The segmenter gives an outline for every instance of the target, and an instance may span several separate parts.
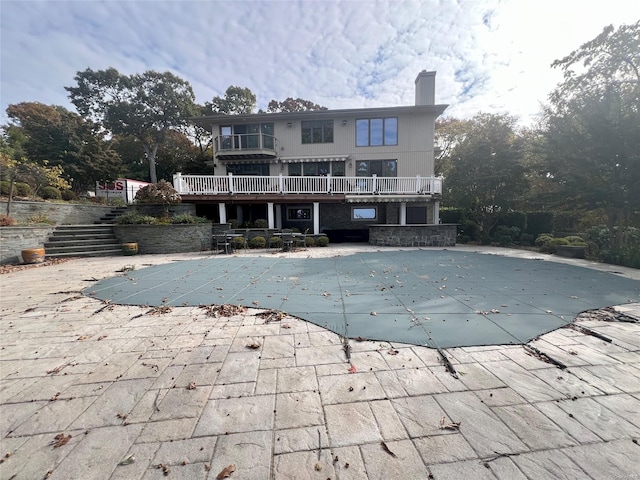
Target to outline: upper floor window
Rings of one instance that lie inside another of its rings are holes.
[[[394,145],[398,145],[398,124],[397,117],[390,117],[386,118],[356,119],[356,146],[371,146]]]
[[[320,120],[316,121],[301,121],[302,143],[304,144],[319,143],[333,143],[334,135],[333,120]]]
[[[260,148],[275,149],[274,134],[274,123],[262,123],[260,124],[247,124],[220,126],[220,149],[224,150]]]

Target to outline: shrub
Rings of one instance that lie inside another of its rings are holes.
[[[326,236],[319,236],[316,241],[316,245],[319,247],[324,247],[328,246],[329,242],[329,238]]]
[[[48,186],[46,186],[41,189],[39,194],[41,198],[46,199],[50,199],[61,200],[62,196],[60,190],[54,187]]]
[[[282,248],[283,244],[283,242],[282,238],[274,236],[269,239],[269,244],[270,248]]]
[[[522,233],[520,236],[520,244],[525,246],[529,246],[533,245],[534,241],[534,235],[532,234],[526,233]]]
[[[481,245],[490,245],[492,244],[492,240],[490,236],[488,235],[483,235],[481,239]]]
[[[135,198],[136,203],[145,204],[162,204],[164,208],[165,217],[168,217],[170,205],[180,203],[181,199],[179,193],[175,190],[171,184],[164,180],[160,180],[159,182],[147,185],[139,189]]]
[[[233,237],[231,241],[232,247],[234,249],[241,249],[245,248],[245,243],[246,245],[245,239],[242,237]]]
[[[112,206],[127,206],[126,202],[123,198],[119,197],[112,197],[107,199],[106,204]]]
[[[569,245],[579,245],[583,246],[587,244],[586,243],[583,238],[582,238],[578,236],[566,236],[568,237],[564,237],[569,243]]]
[[[254,227],[257,228],[268,228],[268,221],[264,219],[256,219],[254,222]]]
[[[507,244],[510,245],[519,237],[521,230],[519,227],[515,226],[508,227],[503,225],[496,226],[495,237],[499,239],[502,246],[504,240],[501,238],[506,236],[510,237],[510,242]]]
[[[151,216],[147,215],[142,215],[134,212],[130,212],[117,217],[116,221],[118,224],[127,225],[152,224],[157,224],[158,222],[156,217]]]
[[[471,237],[468,235],[460,235],[459,240],[458,238],[459,243],[466,244],[470,242],[471,241]]]
[[[61,193],[61,198],[66,201],[73,201],[78,199],[78,195],[72,190],[62,190]]]
[[[314,237],[306,237],[305,240],[305,246],[308,247],[314,247],[315,245],[315,241]]]
[[[13,217],[7,215],[1,214],[0,215],[0,226],[11,226],[16,224],[15,219],[13,219]]]
[[[233,229],[237,229],[238,227],[238,220],[236,219],[232,219],[228,220],[228,222],[230,224],[230,228]]]
[[[600,255],[600,259],[604,262],[634,268],[640,268],[640,245],[636,244],[622,248],[614,248],[603,250]]]
[[[0,194],[3,195],[9,195],[10,185],[10,181],[0,181]]]
[[[27,223],[32,224],[46,224],[53,225],[56,223],[44,214],[34,214],[27,219]]]
[[[499,245],[503,247],[508,247],[512,245],[513,244],[513,240],[511,236],[509,235],[502,235],[499,240]]]
[[[541,247],[551,241],[554,237],[552,234],[544,233],[539,235],[538,236],[535,241],[535,245],[539,247]]]
[[[33,195],[33,191],[30,185],[26,183],[20,182],[15,182],[14,187],[14,195],[25,196],[29,196]]]
[[[256,236],[249,241],[249,247],[253,249],[265,248],[266,244],[266,242],[265,237],[261,236]]]
[[[170,217],[170,224],[191,224],[208,223],[209,221],[208,219],[201,217],[193,216],[189,214],[181,214]]]

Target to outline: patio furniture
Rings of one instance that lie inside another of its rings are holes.
[[[296,235],[294,235],[293,242],[293,247],[294,249],[298,247],[302,248],[306,247],[306,239],[309,229],[306,229],[304,232]]]
[[[227,231],[226,230],[223,234],[219,234],[214,236],[215,239],[216,249],[220,254],[223,251],[226,254],[231,254],[233,251],[232,243],[232,239],[234,235],[233,232]]]
[[[290,229],[283,229],[281,233],[282,240],[283,244],[282,245],[282,250],[285,251],[289,251],[293,250],[294,246],[294,234],[292,230]]]

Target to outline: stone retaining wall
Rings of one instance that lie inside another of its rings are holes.
[[[152,254],[198,252],[202,249],[203,241],[211,241],[212,235],[212,224],[206,223],[204,224],[147,225],[114,225],[114,233],[121,243],[138,243],[139,254]]]
[[[92,224],[111,211],[114,207],[110,206],[87,204],[59,203],[22,201],[13,201],[11,208],[11,217],[15,219],[18,223],[29,223],[33,217],[40,216],[45,217],[53,223],[61,225]],[[7,207],[7,201],[0,201],[0,213],[5,214]]]
[[[36,226],[34,227],[0,227],[0,264],[16,264],[21,262],[21,250],[29,248],[41,248],[52,232],[54,227],[52,226]]]
[[[435,246],[455,246],[456,238],[457,225],[453,224],[436,224],[432,225],[369,225],[369,245],[404,247]]]

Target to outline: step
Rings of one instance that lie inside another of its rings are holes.
[[[113,250],[117,249],[121,250],[121,244],[118,243],[106,244],[95,245],[97,244],[79,245],[55,246],[45,247],[45,253],[46,255],[50,254],[72,252],[93,251]]]
[[[48,258],[73,257],[87,257],[110,256],[121,256],[123,255],[121,247],[117,249],[103,250],[100,251],[88,250],[73,252],[54,253],[50,253],[46,252],[45,257]]]
[[[49,237],[49,241],[61,241],[84,240],[89,240],[93,239],[98,240],[113,240],[117,238],[111,233],[89,234],[80,234],[72,235],[66,234],[62,235],[58,234],[58,235],[54,234]]]
[[[63,247],[74,246],[97,245],[121,245],[117,238],[113,237],[99,242],[94,239],[90,238],[86,239],[73,239],[65,240],[51,239],[43,243],[45,248]]]

